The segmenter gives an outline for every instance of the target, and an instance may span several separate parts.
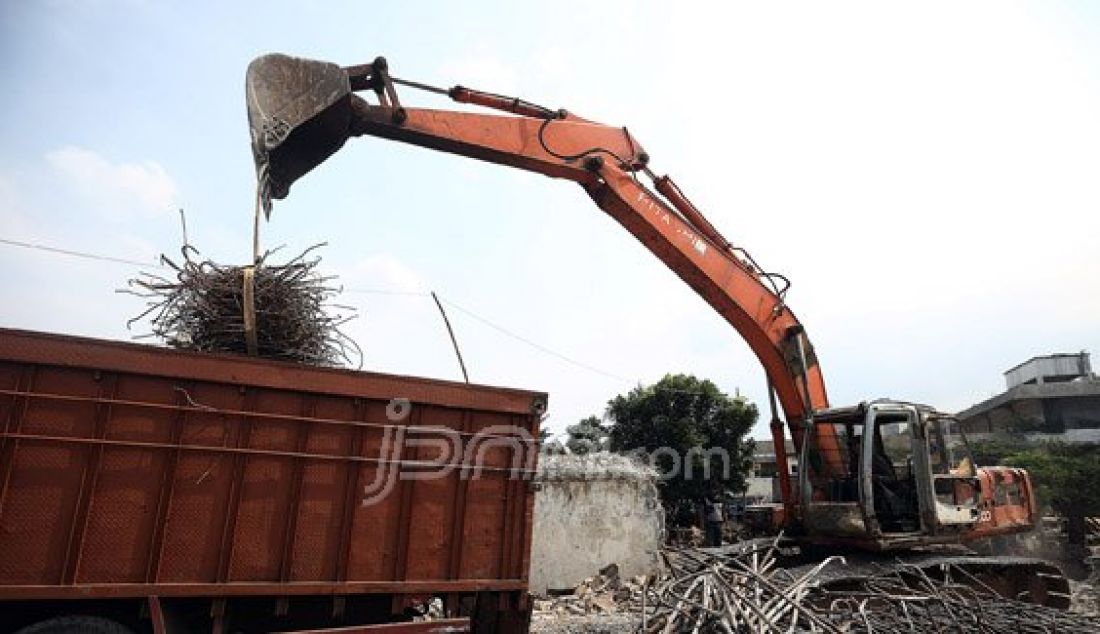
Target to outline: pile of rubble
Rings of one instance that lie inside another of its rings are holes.
[[[758,540],[719,550],[688,548],[667,549],[660,554],[664,566],[660,575],[622,580],[615,565],[605,568],[569,593],[535,601],[532,632],[562,634],[577,632],[732,632],[782,631],[787,632],[904,632],[923,631],[1048,632],[1100,632],[1097,598],[1098,577],[1078,586],[1072,612],[1002,598],[959,567],[944,568],[932,576],[919,567],[899,562],[872,575],[840,587],[827,585],[827,568],[843,565],[843,557],[831,557],[815,565],[792,570],[779,566],[779,541]]]
[[[1093,546],[1088,562],[1091,567],[1091,575],[1082,582],[1071,582],[1072,594],[1072,605],[1071,610],[1078,613],[1100,618],[1100,546]]]
[[[845,565],[843,557],[833,556],[813,566],[789,569],[778,566],[778,541],[771,543],[749,543],[739,549],[702,551],[690,549],[664,552],[667,570],[660,581],[650,585],[642,618],[644,632],[745,632],[768,631],[801,632],[844,632],[861,631],[881,633],[925,631],[969,632],[1100,632],[1100,620],[1085,615],[1003,598],[961,567],[944,561],[933,574],[921,567],[898,561],[866,577],[841,576],[843,585],[830,585],[828,568]]]
[[[543,634],[565,634],[573,632],[602,632],[611,633],[636,631],[644,608],[643,599],[647,577],[641,576],[623,580],[620,576],[618,566],[611,564],[580,584],[570,593],[553,595],[545,599],[535,599],[531,631]]]
[[[572,593],[554,596],[546,600],[536,600],[536,610],[543,612],[551,612],[564,615],[569,614],[583,615],[597,613],[607,613],[619,611],[641,611],[641,600],[647,577],[639,576],[629,580],[621,580],[617,564],[612,564],[600,570],[598,575],[589,578],[575,588]]]

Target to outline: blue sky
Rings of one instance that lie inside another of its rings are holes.
[[[395,75],[442,85],[461,84],[512,94],[630,129],[649,149],[656,172],[670,173],[725,234],[795,282],[789,298],[813,337],[835,405],[888,395],[958,410],[999,390],[1002,371],[1037,353],[1100,349],[1100,10],[1095,3],[690,3],[331,3],[162,3],[149,0],[55,0],[0,3],[0,57],[6,93],[0,109],[0,237],[151,262],[180,244],[176,208],[186,209],[192,241],[219,262],[241,262],[248,258],[254,181],[244,107],[244,68],[259,53],[284,52],[351,65],[387,55]],[[736,333],[572,184],[379,140],[359,139],[297,185],[264,228],[263,244],[295,251],[326,240],[325,267],[351,288],[386,292],[345,294],[362,316],[348,331],[366,348],[365,369],[455,379],[459,373],[428,289],[509,331],[599,371],[566,362],[452,307],[451,315],[473,380],[549,391],[551,428],[560,430],[632,386],[672,371],[695,372],[763,404],[764,375]],[[127,265],[91,262],[0,245],[0,325],[123,339],[141,301],[113,293],[135,270]],[[437,97],[404,92],[409,105],[452,107]]]

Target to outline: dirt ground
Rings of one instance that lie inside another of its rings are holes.
[[[532,634],[627,634],[636,632],[641,623],[639,615],[625,614],[599,614],[568,616],[561,616],[537,613],[533,616],[531,630]]]

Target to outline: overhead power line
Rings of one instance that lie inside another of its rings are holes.
[[[520,335],[466,308],[443,296],[438,296],[440,301],[501,334],[525,344],[544,353],[581,368],[613,379],[633,384],[638,382],[617,374],[603,370],[570,357]],[[393,291],[374,289],[345,288],[344,291],[350,293],[396,295],[430,298],[431,294],[426,292],[406,291]]]
[[[539,351],[575,366],[606,377],[636,385],[637,381],[601,369],[573,358],[518,334],[440,295],[441,301],[486,326],[508,337],[518,341]],[[164,269],[169,268],[162,264],[146,262],[124,258],[80,251],[24,241],[0,238],[0,244],[47,253],[98,261],[141,267]],[[430,298],[430,294],[426,292],[357,288],[344,288],[345,292],[355,294],[419,297]]]
[[[154,262],[148,262],[71,250],[23,241],[0,238],[0,243],[11,246],[74,257],[143,267],[166,268],[162,265]]]
[[[616,374],[605,371],[567,356],[521,336],[463,307],[444,297],[440,297],[443,302],[461,312],[491,328],[507,336],[522,342],[547,354],[558,358],[573,365],[610,378],[633,384],[638,382]]]

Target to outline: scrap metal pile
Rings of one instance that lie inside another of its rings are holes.
[[[1100,620],[1093,617],[1003,598],[960,569],[945,565],[934,577],[920,567],[899,563],[838,589],[822,583],[822,570],[842,563],[841,557],[832,557],[799,573],[777,566],[778,541],[727,553],[691,549],[663,551],[664,575],[644,593],[648,608],[643,608],[643,630],[650,633],[695,632],[1024,632],[1100,632]]]
[[[333,278],[320,275],[316,270],[321,258],[308,256],[321,244],[310,248],[285,264],[267,264],[272,251],[263,254],[252,267],[220,265],[199,257],[199,252],[189,245],[182,247],[183,263],[179,264],[162,255],[161,262],[175,273],[171,278],[143,272],[123,291],[148,299],[147,310],[128,322],[128,326],[149,316],[152,333],[171,347],[197,351],[238,353],[324,366],[360,365],[362,351],[338,328],[355,316],[339,314],[338,310],[353,312],[350,308],[329,303],[340,290],[329,285]]]

